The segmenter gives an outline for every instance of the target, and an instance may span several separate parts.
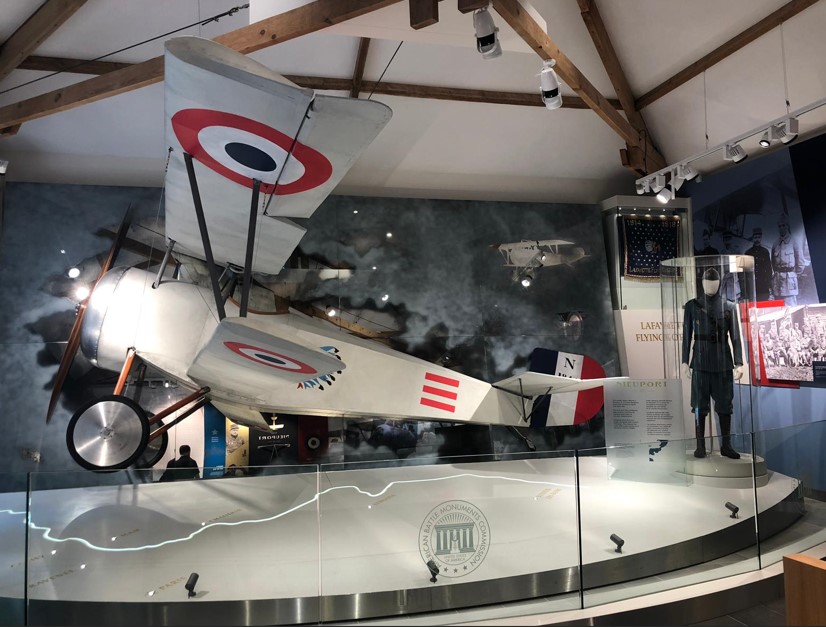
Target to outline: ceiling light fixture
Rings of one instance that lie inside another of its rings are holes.
[[[549,59],[544,61],[539,74],[540,80],[540,90],[545,107],[550,110],[559,109],[562,105],[562,98],[559,92],[559,80],[553,68],[557,62],[553,59]]]
[[[337,315],[337,311],[335,307],[329,305],[326,309],[326,315],[329,317],[334,317]]]
[[[780,138],[781,142],[784,144],[788,144],[796,140],[798,136],[799,128],[798,118],[794,117],[788,117],[783,123],[784,136]]]
[[[690,180],[699,177],[700,173],[693,169],[689,164],[721,151],[725,160],[736,164],[747,158],[747,154],[740,144],[744,140],[757,136],[770,142],[778,140],[784,144],[789,144],[795,141],[799,135],[799,118],[803,115],[826,105],[826,96],[796,110],[789,112],[782,117],[757,127],[715,146],[709,147],[704,151],[684,159],[676,165],[680,176],[685,180]],[[653,182],[660,176],[672,172],[675,166],[669,165],[655,172],[651,172],[638,179],[635,184],[637,194],[642,194],[650,192],[659,193],[662,188],[657,189]]]
[[[501,46],[497,35],[498,29],[495,25],[494,21],[487,8],[486,6],[474,12],[473,17],[473,21],[477,43],[477,51],[482,54],[484,60],[495,58],[501,56],[502,52]]]
[[[656,194],[656,199],[661,203],[665,204],[674,197],[674,192],[667,186]]]
[[[689,181],[695,179],[699,174],[699,172],[687,163],[677,165],[677,176],[685,180]]]
[[[724,160],[731,161],[734,163],[738,163],[746,159],[748,155],[742,147],[737,142],[732,144],[726,144],[724,151]]]
[[[657,194],[665,187],[666,183],[666,179],[665,174],[659,174],[651,181],[650,185],[651,191]]]
[[[769,130],[766,130],[763,135],[759,141],[759,145],[762,147],[769,147],[771,143],[771,138]]]
[[[521,281],[521,285],[526,288],[531,287],[534,277],[532,271],[528,270],[522,275]]]

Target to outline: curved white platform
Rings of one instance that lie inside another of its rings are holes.
[[[731,459],[721,455],[716,449],[704,458],[694,458],[693,450],[686,451],[685,474],[693,477],[706,485],[716,485],[720,487],[740,487],[747,488],[752,487],[755,482],[759,488],[765,486],[768,481],[768,472],[764,459],[758,456],[753,460],[751,455],[742,453],[739,459]],[[708,477],[711,482],[701,480]]]
[[[527,597],[534,573],[575,573],[579,557],[574,459],[559,458],[458,465],[415,466],[307,474],[45,491],[32,493],[28,593],[31,601],[100,602],[152,605],[186,602],[189,613],[197,603],[244,600],[329,598],[349,608],[367,593],[423,590],[430,595],[447,586],[457,593],[464,585],[512,579]],[[580,457],[581,549],[586,587],[647,575],[639,569],[674,546],[690,560],[684,564],[670,561],[654,564],[663,571],[700,561],[715,537],[753,541],[754,487],[722,487],[681,480],[666,484],[609,479],[605,457]],[[487,549],[472,569],[442,572],[434,585],[422,558],[421,531],[434,508],[453,501],[466,501],[483,514],[487,528]],[[8,549],[0,558],[0,597],[21,597],[21,512],[0,514],[0,545]],[[796,492],[798,480],[770,472],[756,499],[761,512],[770,510]],[[196,598],[188,602],[183,586],[191,572],[199,573]],[[737,503],[740,518],[730,518],[725,502]],[[615,553],[612,533],[624,539],[623,553]],[[578,588],[578,579],[560,583],[559,591]],[[396,613],[405,605],[392,593]]]

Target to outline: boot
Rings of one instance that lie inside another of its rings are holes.
[[[721,455],[725,456],[732,459],[739,459],[740,455],[732,448],[730,436],[731,420],[731,414],[720,414],[719,416],[721,436],[721,446],[720,451]]]
[[[698,414],[695,418],[695,430],[697,445],[697,447],[694,452],[694,456],[697,458],[706,458],[705,435],[706,414]]]

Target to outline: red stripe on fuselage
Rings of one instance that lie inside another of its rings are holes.
[[[453,413],[455,412],[455,406],[444,403],[426,398],[421,398],[420,404]]]
[[[457,393],[426,385],[423,385],[423,393],[428,394],[439,396],[453,400],[457,399],[458,395]]]
[[[431,381],[454,387],[458,387],[460,382],[458,380],[427,372],[425,375],[425,379]]]

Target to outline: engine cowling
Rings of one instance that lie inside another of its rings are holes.
[[[177,380],[186,380],[186,371],[203,342],[205,333],[211,333],[217,321],[211,294],[208,290],[192,284],[172,280],[161,283],[156,289],[151,288],[156,275],[136,268],[116,268],[111,270],[98,282],[89,299],[81,333],[81,351],[95,365],[105,369],[118,371],[122,368],[128,349],[133,346],[141,356]]]

